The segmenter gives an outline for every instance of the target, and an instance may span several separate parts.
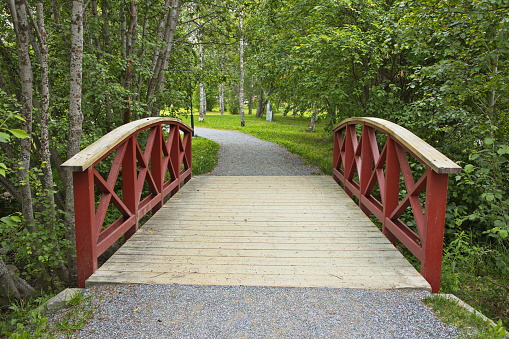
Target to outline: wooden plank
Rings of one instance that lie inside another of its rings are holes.
[[[93,280],[87,280],[87,286],[104,283],[130,283],[153,284],[166,284],[170,281],[176,284],[211,285],[231,285],[254,286],[300,287],[356,288],[374,289],[413,288],[429,290],[421,276],[406,275],[401,277],[389,276],[381,276],[374,274],[365,276],[343,275],[308,275],[304,277],[291,274],[279,274],[275,275],[263,274],[259,275],[239,274],[197,274],[147,272],[97,271]]]
[[[345,258],[339,257],[324,257],[313,258],[309,257],[299,258],[298,263],[291,257],[241,257],[236,256],[226,257],[222,257],[219,264],[216,257],[212,256],[198,255],[195,256],[189,255],[178,256],[174,255],[164,255],[156,253],[152,255],[145,254],[143,255],[117,253],[107,261],[100,269],[109,269],[109,265],[115,263],[152,264],[189,264],[198,265],[216,263],[223,266],[234,265],[246,265],[250,266],[259,265],[284,266],[315,266],[319,267],[335,265],[341,267],[370,267],[373,265],[380,267],[399,267],[408,268],[408,262],[402,257],[370,257],[360,260],[356,257],[349,257]]]
[[[331,177],[218,177],[206,176],[193,179],[162,208],[87,281],[88,285],[99,283],[167,283],[265,286],[287,286],[371,288],[420,288],[429,289],[429,285],[336,184]],[[285,193],[283,199],[272,191]]]
[[[375,256],[382,258],[396,258],[401,257],[400,253],[394,250],[390,249],[374,251],[367,251],[362,249],[345,251],[339,250],[332,251],[328,250],[319,251],[319,250],[281,250],[277,251],[263,250],[220,249],[211,251],[207,249],[196,249],[190,252],[188,249],[174,248],[163,249],[159,248],[125,247],[121,247],[116,253],[123,254],[128,254],[140,256],[145,255],[185,256],[212,256],[217,258],[228,257],[265,257],[276,258],[280,257],[289,258],[326,258],[330,257],[343,258],[358,258],[359,262],[363,258],[371,258]]]
[[[326,243],[311,244],[303,243],[289,243],[259,242],[255,243],[251,242],[241,242],[231,243],[217,242],[211,237],[208,242],[169,242],[164,239],[159,238],[146,241],[139,239],[127,243],[122,247],[127,248],[155,248],[163,250],[170,249],[207,249],[214,250],[218,249],[237,250],[282,251],[288,250],[305,251],[358,251],[362,250],[375,251],[394,250],[393,245],[388,242],[377,242],[373,243],[369,242],[324,244]]]
[[[387,240],[381,238],[375,235],[371,235],[367,234],[363,237],[358,237],[359,233],[353,233],[351,237],[311,237],[309,233],[305,233],[297,237],[291,234],[287,236],[278,235],[274,236],[260,235],[248,233],[219,235],[213,234],[208,236],[198,235],[192,233],[176,236],[170,233],[163,234],[159,232],[155,238],[153,234],[140,234],[137,238],[138,241],[148,241],[155,242],[159,241],[171,244],[174,243],[212,243],[220,244],[225,243],[229,244],[236,243],[255,243],[296,244],[354,244],[358,243],[362,244],[368,241],[371,243],[380,243],[387,244]]]
[[[280,275],[301,275],[308,276],[316,274],[316,270],[314,266],[306,265],[293,266],[289,265],[280,265],[276,266],[270,265],[255,265],[246,267],[245,265],[239,264],[226,265],[218,264],[204,264],[200,265],[192,264],[170,264],[166,263],[162,264],[142,265],[138,263],[112,263],[108,265],[107,270],[112,271],[131,272],[129,271],[144,272],[171,273],[200,274],[246,274],[257,275],[261,274]],[[391,276],[395,274],[404,272],[405,274],[416,275],[415,270],[411,270],[406,267],[387,267],[374,265],[361,267],[355,266],[339,267],[335,265],[321,266],[322,271],[330,275],[345,275],[362,276],[366,277],[375,274],[382,276]]]

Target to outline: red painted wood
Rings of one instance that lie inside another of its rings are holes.
[[[86,280],[98,267],[97,258],[122,237],[126,240],[137,231],[139,220],[150,211],[155,212],[164,204],[164,200],[177,192],[183,184],[190,180],[192,173],[192,131],[186,126],[175,121],[164,121],[155,123],[137,131],[127,137],[108,153],[83,172],[74,172],[75,211],[76,215],[76,234],[78,270],[78,285],[83,288]],[[110,154],[114,154],[106,180],[95,168],[102,162],[100,169],[104,168],[104,161]],[[120,212],[121,216],[109,224],[105,224],[105,219],[112,206]],[[148,134],[145,145],[140,145],[137,137],[139,133],[147,130]],[[163,126],[169,127],[170,131],[168,137],[164,137]],[[150,192],[142,192],[146,182]]]
[[[440,174],[430,171],[428,179],[426,192],[427,192],[425,212],[425,229],[422,241],[423,253],[423,259],[421,263],[421,273],[430,284],[434,293],[438,293],[440,288],[441,266],[445,217],[446,211],[446,205],[447,195],[446,195],[448,184],[448,175],[444,174]]]
[[[418,158],[392,137],[390,132],[375,129],[365,123],[358,123],[362,128],[360,141],[357,136],[355,123],[348,123],[339,128],[335,128],[334,139],[333,177],[338,184],[342,185],[349,196],[358,198],[360,207],[367,215],[373,215],[382,222],[382,231],[393,244],[400,242],[409,249],[414,256],[421,261],[421,274],[430,284],[434,293],[440,290],[440,279],[447,192],[448,175],[436,173],[424,164],[424,160]],[[426,170],[419,178],[415,179],[409,159],[426,166]],[[416,227],[412,228],[399,219],[408,209],[412,213]],[[380,146],[377,137],[383,134],[387,137],[385,142]],[[421,201],[423,192],[426,197]]]
[[[98,257],[96,245],[97,233],[97,228],[95,224],[94,186],[94,178],[92,168],[82,172],[74,172],[73,176],[75,216],[76,234],[76,247],[78,275],[78,283],[79,287],[84,287],[84,282],[97,268],[97,257]]]

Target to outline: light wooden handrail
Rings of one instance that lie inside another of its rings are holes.
[[[73,171],[84,171],[107,154],[130,136],[138,131],[145,129],[149,126],[161,123],[178,123],[183,126],[187,127],[188,131],[192,131],[192,128],[178,119],[167,117],[150,117],[148,118],[140,119],[120,126],[102,137],[66,161],[60,166],[69,168]]]
[[[365,125],[376,129],[390,136],[395,140],[402,145],[415,157],[421,160],[438,174],[447,173],[461,173],[461,167],[423,140],[405,128],[389,121],[380,118],[368,117],[355,117],[344,120],[334,128],[334,132],[338,130],[344,129],[346,125]]]

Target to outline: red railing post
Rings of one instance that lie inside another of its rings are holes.
[[[438,293],[440,288],[443,244],[447,196],[448,174],[439,174],[429,169],[426,190],[425,215],[425,228],[421,239],[423,251],[423,258],[421,264],[421,273],[426,280],[430,283],[433,293]]]
[[[94,179],[92,167],[82,172],[74,172],[73,175],[75,218],[76,246],[78,283],[78,287],[85,288],[85,281],[97,268],[97,245],[98,232],[96,224],[95,215]]]
[[[137,181],[137,158],[136,160],[137,143],[134,135],[129,138],[127,142],[126,149],[122,162],[122,180],[123,202],[135,218],[135,223],[125,234],[126,241],[138,230],[138,213],[139,195]]]
[[[365,214],[369,216],[370,212],[368,208],[364,205],[365,196],[374,166],[374,159],[373,154],[371,150],[371,144],[370,140],[372,129],[366,125],[362,125],[361,148],[361,165],[359,178],[360,182],[360,190],[359,205],[361,209]]]
[[[344,174],[345,182],[351,180],[355,172],[353,167],[355,160],[355,149],[357,145],[357,139],[355,126],[350,125],[346,127],[345,133],[345,137],[344,141],[345,145],[344,162],[343,161],[344,167]],[[350,197],[353,197],[353,191],[347,186],[349,185],[344,185],[344,189]]]
[[[162,159],[163,151],[163,131],[162,126],[158,126],[153,128],[152,133],[154,133],[154,142],[151,155],[151,165],[153,178],[154,178],[157,191],[160,196],[158,203],[154,207],[152,211],[154,213],[162,207],[164,203],[164,197],[163,190],[164,178],[165,174],[163,170],[163,163]]]
[[[180,131],[178,126],[172,126],[170,133],[168,142],[169,142],[171,146],[170,151],[168,156],[170,160],[169,162],[175,176],[175,179],[177,183],[176,187],[170,192],[172,197],[180,188],[180,165],[181,167],[180,158]]]
[[[390,221],[390,217],[392,213],[398,205],[400,188],[400,167],[395,147],[396,147],[394,140],[389,136],[386,143],[386,162],[385,185],[385,193],[383,197],[383,213],[384,219],[382,222],[382,233],[395,245],[398,239],[388,230],[387,225]]]

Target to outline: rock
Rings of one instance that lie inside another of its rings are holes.
[[[67,306],[68,302],[78,293],[82,293],[83,289],[81,288],[67,288],[49,300],[38,308],[43,312],[53,311]]]

